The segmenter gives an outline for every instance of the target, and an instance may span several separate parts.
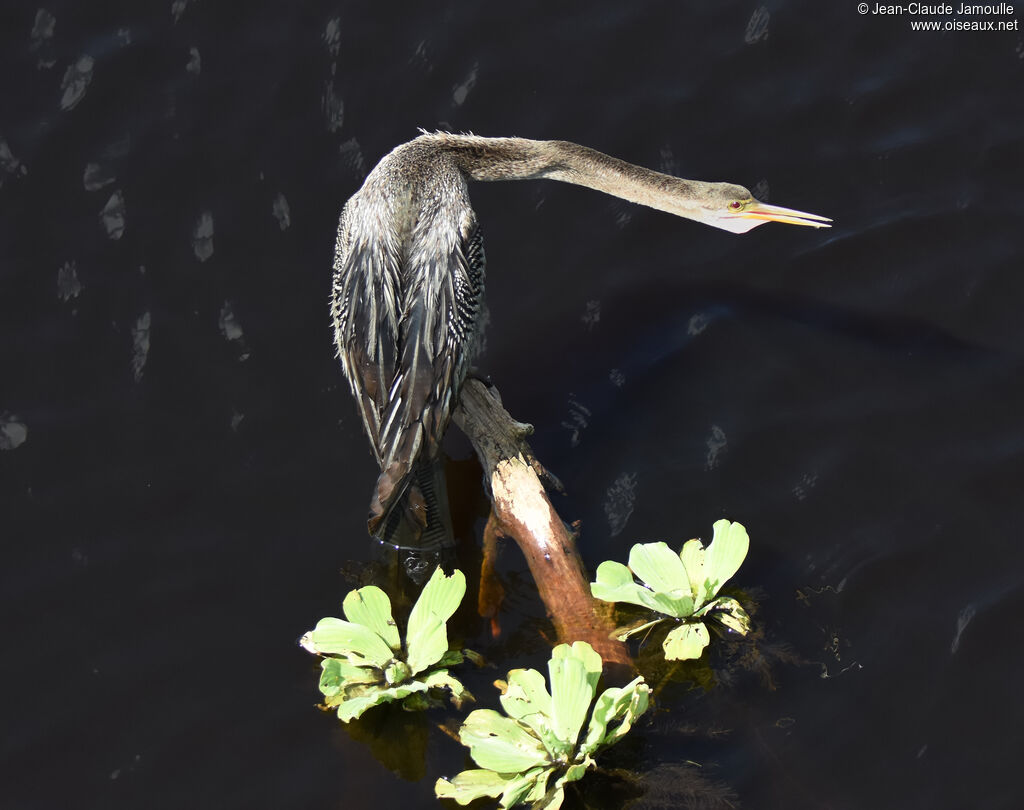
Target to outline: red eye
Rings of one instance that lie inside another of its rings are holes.
[[[738,211],[742,209],[743,205],[740,201],[735,201],[729,204],[730,210],[734,211]]]

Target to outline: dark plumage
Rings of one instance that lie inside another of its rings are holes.
[[[369,533],[388,540],[403,521],[418,535],[437,531],[438,520],[446,522],[446,505],[437,505],[435,489],[444,484],[436,465],[440,444],[481,336],[485,262],[480,230],[468,196],[467,180],[555,179],[584,186],[739,233],[769,220],[823,226],[825,219],[758,203],[740,185],[684,180],[645,169],[572,143],[438,133],[423,135],[385,155],[343,208],[337,234],[331,307],[338,353],[381,471],[371,503],[368,521]]]

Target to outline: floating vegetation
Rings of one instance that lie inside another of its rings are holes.
[[[472,697],[459,680],[449,674],[448,668],[462,662],[464,657],[477,658],[471,651],[450,651],[446,624],[461,602],[466,590],[465,576],[457,570],[447,577],[439,567],[424,587],[409,616],[404,646],[392,614],[390,598],[379,588],[371,585],[350,592],[343,601],[345,620],[329,617],[320,620],[315,629],[305,634],[299,643],[309,652],[323,656],[320,686],[326,708],[336,710],[340,720],[347,722],[361,715],[368,709],[379,704],[398,701],[408,710],[424,709],[430,704],[428,692],[447,689],[456,708]]]
[[[602,658],[586,641],[555,646],[548,664],[550,692],[541,673],[533,669],[510,670],[500,700],[505,715],[490,709],[477,709],[468,716],[458,735],[479,768],[465,771],[450,779],[439,779],[434,787],[438,798],[451,798],[463,805],[481,797],[500,798],[500,807],[507,808],[520,803],[532,803],[535,808],[554,810],[562,805],[565,784],[581,779],[596,764],[593,757],[598,751],[619,741],[648,709],[650,689],[640,676],[622,688],[608,688],[593,702],[602,670]]]
[[[489,797],[503,809],[526,803],[536,810],[557,810],[564,801],[567,786],[598,769],[578,790],[582,800],[611,792],[624,802],[648,791],[654,804],[677,797],[678,785],[649,786],[647,773],[642,778],[620,769],[596,768],[599,752],[621,740],[647,711],[654,695],[683,671],[688,682],[708,689],[721,678],[701,656],[709,641],[708,622],[716,622],[728,631],[747,636],[752,624],[746,608],[719,591],[739,568],[750,546],[744,526],[720,519],[706,548],[699,540],[689,540],[678,554],[662,542],[633,545],[627,566],[610,560],[601,564],[591,590],[595,598],[637,606],[649,611],[638,625],[617,630],[620,641],[662,623],[667,632],[660,652],[648,653],[644,673],[623,686],[597,691],[605,662],[588,642],[561,643],[551,651],[546,676],[536,669],[511,668],[505,681],[497,681],[500,707],[475,709],[458,726],[449,719],[440,726],[467,747],[476,767],[436,780],[435,795],[464,805]],[[391,600],[379,587],[369,585],[350,592],[343,601],[344,618],[324,618],[299,641],[306,650],[323,657],[319,685],[324,708],[336,712],[354,738],[367,743],[388,767],[416,781],[424,776],[428,720],[399,712],[378,711],[362,716],[372,707],[391,702],[411,712],[443,704],[444,692],[457,709],[473,698],[450,669],[468,659],[481,663],[475,652],[450,649],[447,626],[466,593],[466,579],[459,570],[448,576],[437,568],[413,605],[403,641],[393,615]],[[721,793],[722,804],[729,805],[728,789],[698,780],[685,789],[701,795]],[[729,646],[732,663],[751,653],[749,644]],[[760,660],[738,662],[746,669],[757,669],[765,664]]]
[[[706,549],[697,539],[687,541],[678,555],[663,542],[634,545],[630,551],[628,567],[615,561],[605,561],[598,567],[596,581],[591,584],[592,595],[602,601],[627,603],[649,609],[659,616],[619,630],[615,636],[621,640],[653,628],[663,622],[674,622],[678,625],[669,632],[662,643],[665,657],[670,660],[697,659],[711,640],[706,621],[715,620],[730,631],[745,635],[750,629],[750,618],[736,599],[716,596],[721,588],[738,570],[749,549],[749,539],[743,525],[720,519],[714,525],[713,539]]]

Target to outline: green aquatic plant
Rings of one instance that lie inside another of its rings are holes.
[[[537,810],[554,810],[562,804],[565,784],[580,779],[594,763],[593,754],[621,739],[648,707],[650,688],[640,676],[622,688],[608,688],[593,702],[602,669],[602,658],[588,643],[579,641],[554,647],[549,665],[550,694],[541,673],[533,669],[511,670],[499,701],[507,714],[488,709],[473,710],[461,728],[458,736],[479,768],[463,771],[451,779],[439,779],[434,787],[437,796],[466,804],[480,797],[499,798],[502,809],[521,803],[532,803]]]
[[[659,618],[620,630],[616,636],[621,640],[649,629],[662,622],[674,621],[679,624],[665,636],[663,647],[667,660],[698,659],[711,640],[705,620],[715,620],[730,630],[744,635],[751,629],[749,616],[734,598],[716,597],[723,584],[736,573],[748,551],[749,538],[743,525],[720,519],[714,525],[713,539],[706,548],[696,539],[686,542],[678,555],[663,542],[634,545],[629,553],[629,566],[606,560],[597,569],[596,582],[590,583],[593,597],[610,602],[623,602],[644,607],[661,614]]]
[[[299,643],[309,652],[324,656],[319,687],[325,698],[324,706],[337,710],[338,718],[347,723],[377,704],[399,701],[408,709],[425,708],[427,693],[433,689],[447,689],[455,706],[472,697],[460,682],[448,672],[448,667],[461,663],[465,656],[476,657],[470,651],[450,651],[446,623],[459,606],[466,590],[465,576],[458,569],[447,577],[439,567],[424,587],[410,613],[404,647],[391,611],[391,601],[379,587],[368,586],[350,592],[343,601],[345,620],[331,617],[321,619],[315,628],[303,636]]]

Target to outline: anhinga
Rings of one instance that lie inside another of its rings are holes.
[[[746,188],[734,184],[688,180],[649,170],[570,142],[481,137],[440,133],[423,135],[394,149],[378,163],[342,210],[337,234],[331,307],[338,353],[381,471],[367,518],[369,533],[389,540],[403,521],[417,536],[434,531],[436,504],[430,491],[437,472],[431,469],[480,340],[485,264],[481,232],[468,195],[468,181],[551,179],[579,185],[740,234],[769,221],[828,228],[827,218],[757,202]]]

